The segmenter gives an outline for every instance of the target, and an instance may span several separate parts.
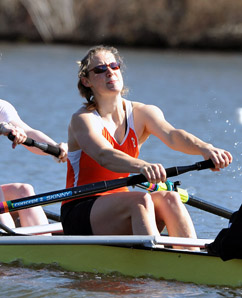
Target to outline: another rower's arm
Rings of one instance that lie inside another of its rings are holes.
[[[67,154],[68,148],[66,143],[62,143],[58,144],[52,139],[44,133],[39,130],[34,129],[28,125],[19,117],[19,118],[11,122],[14,126],[22,128],[24,130],[28,137],[33,139],[38,142],[46,143],[60,148],[61,152],[59,159],[60,161],[65,162],[67,159]],[[32,152],[33,153],[41,155],[47,155],[43,151],[38,149],[39,148],[25,146],[25,148]]]

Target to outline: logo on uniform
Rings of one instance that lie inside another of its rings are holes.
[[[136,148],[136,143],[134,138],[132,137],[131,136],[131,140],[133,143],[133,147]]]

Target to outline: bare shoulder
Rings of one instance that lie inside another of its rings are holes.
[[[81,129],[83,132],[87,130],[88,131],[92,131],[94,128],[96,121],[97,121],[93,111],[89,111],[84,107],[82,107],[72,114],[71,120],[69,126],[69,128],[76,131]]]
[[[93,115],[92,111],[89,111],[85,108],[87,107],[82,106],[82,107],[77,110],[77,111],[72,114],[71,122],[74,121],[76,121],[78,118],[79,120],[87,118],[92,117],[92,113]]]
[[[136,116],[141,116],[158,115],[160,117],[164,117],[163,113],[160,108],[154,105],[146,104],[138,102],[132,102],[133,110],[134,114],[138,115]]]
[[[77,117],[82,115],[86,113],[89,113],[86,108],[87,107],[83,106],[81,107],[76,111],[72,114],[72,117]]]
[[[93,126],[93,113],[89,111],[84,107],[82,107],[72,114],[71,120],[68,129],[68,142],[69,150],[71,151],[75,151],[85,147],[90,141],[89,136],[90,138],[90,134],[94,134],[95,130]]]

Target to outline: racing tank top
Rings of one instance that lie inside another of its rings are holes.
[[[100,165],[93,159],[89,156],[81,149],[73,152],[68,152],[67,169],[66,184],[66,188],[69,188],[78,186],[102,181],[128,177],[130,173],[119,173],[111,171],[105,168]],[[123,152],[135,158],[137,158],[139,154],[138,139],[135,132],[134,125],[132,109],[132,105],[131,101],[125,100],[126,116],[126,121],[127,127],[126,132],[124,138],[121,143],[118,143],[113,136],[104,125],[102,118],[96,110],[93,112],[96,118],[95,124],[102,134],[111,144],[114,148]],[[97,195],[105,195],[118,192],[129,191],[127,187],[120,188],[96,194]],[[71,201],[76,199],[72,199],[61,202],[64,204]]]

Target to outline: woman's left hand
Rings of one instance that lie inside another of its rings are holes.
[[[214,171],[218,171],[223,168],[227,167],[230,163],[232,163],[233,158],[230,152],[227,151],[223,149],[213,147],[212,145],[211,147],[204,152],[203,156],[205,160],[210,159],[212,160],[216,168],[212,169]]]

